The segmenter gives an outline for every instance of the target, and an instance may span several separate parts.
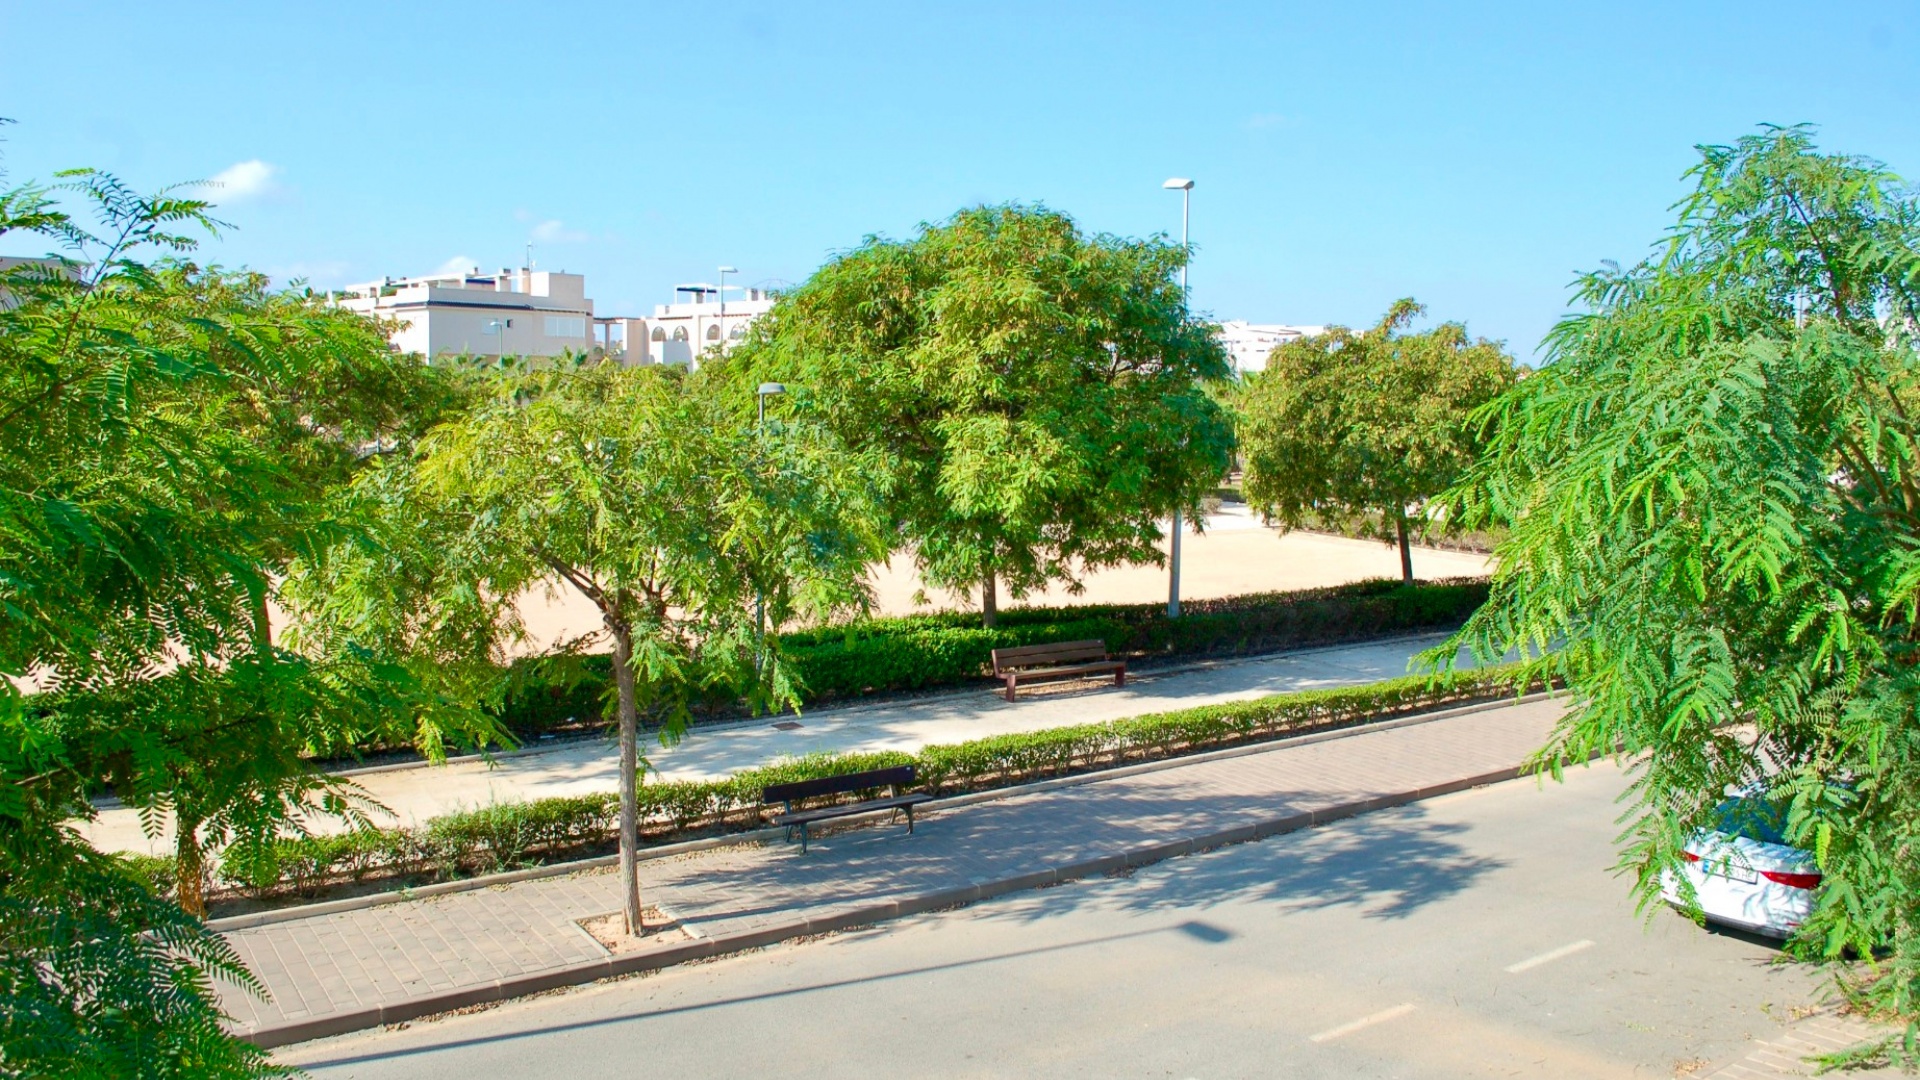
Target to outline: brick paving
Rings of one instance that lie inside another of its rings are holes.
[[[1556,701],[1533,701],[1409,726],[1201,761],[925,813],[915,836],[896,825],[857,828],[821,837],[804,857],[793,844],[746,844],[642,863],[643,899],[672,912],[697,936],[711,938],[790,927],[887,903],[933,897],[1288,818],[1405,794],[1515,767],[1543,742],[1562,706]],[[271,1001],[258,1001],[231,987],[222,990],[239,1032],[260,1033],[470,989],[481,992],[501,980],[563,970],[608,957],[577,921],[619,909],[616,879],[610,871],[591,871],[231,931],[226,937],[270,991]]]
[[[1858,1020],[1828,1012],[1797,1020],[1776,1038],[1755,1043],[1755,1047],[1746,1057],[1704,1075],[1703,1080],[1783,1080],[1790,1077],[1807,1077],[1815,1075],[1815,1068],[1804,1060],[1811,1055],[1836,1052],[1861,1043],[1884,1032]],[[1844,1074],[1849,1076],[1872,1075],[1894,1076],[1898,1070],[1885,1068]]]

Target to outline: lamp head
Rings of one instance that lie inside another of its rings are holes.
[[[1183,176],[1177,176],[1160,186],[1170,191],[1193,191],[1193,182]]]
[[[727,265],[717,267],[717,271],[722,274],[737,273],[738,271],[736,267]]]
[[[786,393],[785,384],[770,382],[759,384],[757,391],[758,396],[767,396],[782,395]]]

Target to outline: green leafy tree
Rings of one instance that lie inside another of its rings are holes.
[[[1456,482],[1476,459],[1484,440],[1483,426],[1472,414],[1513,385],[1516,365],[1499,344],[1469,337],[1463,324],[1447,323],[1417,334],[1405,330],[1425,308],[1404,298],[1374,328],[1360,333],[1338,325],[1321,334],[1275,348],[1264,372],[1252,375],[1237,398],[1240,442],[1245,461],[1244,490],[1248,501],[1290,529],[1320,522],[1396,542],[1404,581],[1413,582],[1411,520],[1423,531],[1452,524],[1421,513],[1426,504]]]
[[[992,626],[1002,583],[1016,599],[1055,580],[1077,589],[1079,573],[1104,566],[1159,561],[1160,522],[1177,506],[1200,521],[1200,501],[1225,471],[1232,430],[1205,385],[1228,375],[1227,357],[1207,326],[1189,316],[1175,273],[1185,255],[1176,245],[1082,234],[1068,217],[1040,208],[1001,206],[967,210],[904,241],[875,238],[830,262],[756,323],[743,347],[729,359],[746,401],[759,380],[783,382],[845,445],[874,460],[896,542],[909,549],[928,585],[981,594],[983,619]]]
[[[759,634],[759,615],[776,625],[865,603],[859,577],[876,549],[863,490],[845,458],[806,422],[743,425],[706,380],[676,370],[562,362],[551,369],[496,375],[493,392],[428,434],[416,453],[367,472],[357,490],[386,526],[377,545],[347,544],[298,569],[289,593],[310,624],[305,634],[375,642],[392,655],[500,659],[520,634],[511,600],[543,585],[575,590],[598,608],[613,662],[621,767],[620,869],[629,931],[643,927],[636,869],[639,722],[644,714],[669,742],[684,732],[691,705],[708,697],[745,697],[755,709],[799,704],[786,667]]]
[[[1454,502],[1470,520],[1508,524],[1490,602],[1462,634],[1483,657],[1523,649],[1537,672],[1567,679],[1574,703],[1542,757],[1554,765],[1618,751],[1631,763],[1633,808],[1622,859],[1649,904],[1689,838],[1733,786],[1755,783],[1788,808],[1788,838],[1814,852],[1826,881],[1795,947],[1812,956],[1874,956],[1851,985],[1876,1003],[1911,1015],[1920,1003],[1920,664],[1920,356],[1920,203],[1875,161],[1818,152],[1805,128],[1770,128],[1726,146],[1703,146],[1675,226],[1646,262],[1586,275],[1577,292],[1589,311],[1566,319],[1547,338],[1550,361],[1493,408],[1499,434]]]
[[[71,822],[91,815],[90,796],[111,788],[141,810],[153,829],[170,816],[181,824],[182,897],[197,909],[203,844],[260,841],[308,811],[351,811],[351,791],[314,772],[305,755],[381,718],[407,719],[436,709],[349,656],[296,656],[273,645],[263,616],[276,574],[296,552],[352,527],[329,509],[332,494],[370,446],[399,433],[389,406],[414,400],[418,365],[390,354],[375,327],[297,296],[269,292],[262,277],[202,268],[176,258],[210,222],[201,203],[169,194],[139,196],[108,175],[64,173],[61,188],[90,203],[100,222],[97,232],[67,216],[50,190],[29,185],[0,194],[0,234],[55,240],[68,254],[7,269],[0,283],[0,785],[0,1075],[242,1076],[275,1072],[262,1054],[224,1034],[209,974],[253,985],[225,945],[182,908],[149,894],[79,837]]]

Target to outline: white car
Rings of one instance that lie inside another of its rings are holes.
[[[1811,913],[1821,874],[1811,853],[1787,844],[1782,834],[1786,809],[1747,792],[1730,797],[1715,810],[1716,827],[1696,833],[1686,845],[1681,873],[1692,885],[1701,911],[1709,921],[1776,938],[1789,938]],[[1685,911],[1678,875],[1669,873],[1663,883],[1663,895],[1667,902]]]

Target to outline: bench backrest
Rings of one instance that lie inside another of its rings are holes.
[[[763,791],[762,804],[788,803],[814,797],[870,789],[911,784],[916,772],[911,764],[896,767],[768,786]]]
[[[1106,660],[1108,656],[1105,643],[1098,639],[1085,640],[991,650],[993,667],[996,674],[1024,667],[1045,666],[1089,661]]]

